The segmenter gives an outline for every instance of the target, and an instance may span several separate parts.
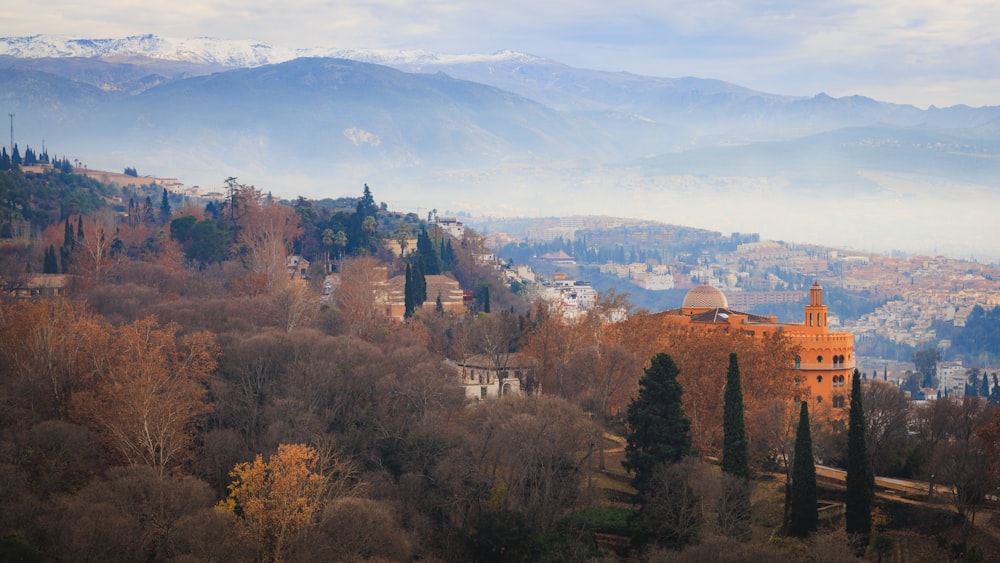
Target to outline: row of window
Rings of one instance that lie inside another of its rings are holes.
[[[834,408],[842,408],[846,407],[846,398],[841,395],[836,395],[832,397],[832,403]],[[823,403],[823,396],[817,396],[816,399],[817,403]]]
[[[833,366],[834,368],[841,367],[845,365],[845,355],[837,355],[832,358]],[[796,356],[795,361],[795,366],[797,369],[801,368],[801,358]],[[818,355],[815,361],[819,364],[822,364],[824,359],[823,355]]]
[[[845,375],[836,375],[832,377],[833,387],[841,387],[845,386]],[[823,379],[823,375],[818,375],[816,379],[817,379],[817,383],[822,383]]]

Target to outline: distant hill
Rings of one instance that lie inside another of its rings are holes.
[[[69,40],[36,35],[28,38],[0,38],[0,100],[7,112],[16,114],[15,137],[35,146],[54,141],[94,168],[117,169],[129,164],[152,174],[177,177],[186,184],[217,187],[230,175],[289,196],[327,197],[355,191],[363,182],[379,186],[379,193],[404,205],[482,212],[580,212],[583,203],[621,215],[649,216],[678,198],[663,191],[689,185],[681,195],[701,195],[705,178],[725,176],[723,192],[704,199],[741,205],[742,185],[764,185],[806,196],[829,197],[837,193],[878,194],[899,189],[881,184],[880,178],[906,176],[905,187],[959,183],[981,195],[1000,196],[995,184],[1000,158],[1000,106],[921,109],[862,97],[796,97],[760,92],[722,81],[693,77],[667,78],[581,69],[510,50],[487,55],[441,55],[417,51],[287,50],[252,42],[142,36],[120,39]],[[678,217],[658,217],[677,224]]]

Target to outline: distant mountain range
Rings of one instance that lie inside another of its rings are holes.
[[[862,97],[795,97],[759,92],[717,80],[690,77],[665,78],[581,69],[509,50],[487,55],[442,55],[419,51],[353,51],[326,49],[284,49],[254,42],[208,39],[170,39],[147,35],[120,39],[70,39],[47,36],[0,38],[0,110],[15,114],[15,142],[37,148],[43,141],[60,153],[110,170],[133,165],[142,173],[179,177],[184,183],[217,186],[229,175],[290,195],[322,196],[380,182],[389,198],[453,202],[454,208],[533,209],[607,198],[620,203],[615,186],[594,184],[610,177],[620,185],[669,186],[656,178],[685,176],[769,178],[800,195],[819,188],[850,193],[879,192],[871,173],[916,175],[995,187],[1000,174],[1000,106],[921,109]]]

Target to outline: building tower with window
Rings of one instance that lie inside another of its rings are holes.
[[[799,373],[799,381],[810,389],[811,400],[815,403],[829,402],[832,407],[843,408],[848,406],[850,393],[850,378],[855,365],[853,350],[854,342],[852,333],[831,331],[827,325],[828,309],[823,303],[822,288],[817,282],[810,287],[808,304],[804,307],[803,324],[778,323],[776,317],[741,312],[730,309],[725,295],[719,289],[706,285],[695,287],[688,292],[680,308],[661,313],[665,321],[689,326],[693,328],[735,330],[758,337],[764,337],[769,333],[780,332],[789,339],[799,352],[794,364]]]

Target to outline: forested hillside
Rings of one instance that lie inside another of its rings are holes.
[[[784,539],[784,488],[801,391],[793,368],[795,351],[779,333],[763,339],[721,332],[703,335],[669,329],[656,314],[636,313],[623,322],[608,322],[611,313],[632,310],[625,296],[603,292],[595,309],[575,323],[510,291],[487,260],[484,238],[470,229],[457,239],[414,214],[389,211],[365,185],[358,198],[282,202],[231,177],[224,201],[178,201],[162,189],[94,186],[94,193],[121,200],[55,213],[33,238],[9,238],[0,248],[40,273],[51,260],[68,280],[68,297],[1,295],[0,323],[0,556],[26,561],[496,561],[721,560],[793,560],[835,556],[851,561],[851,545],[835,521],[807,541]],[[946,486],[974,484],[979,494],[923,507],[931,524],[901,554],[912,558],[995,552],[996,541],[962,522],[987,511],[1000,474],[992,458],[1000,439],[1000,420],[985,402],[942,400],[925,410],[892,393],[864,404],[896,415],[874,425],[872,465],[883,474],[924,477]],[[648,417],[626,418],[652,357],[664,352],[673,359],[674,412],[683,410],[692,457],[643,477],[680,487],[684,498],[645,488],[640,507],[621,449]],[[758,490],[745,521],[751,536],[734,539],[718,521],[725,502],[715,458],[723,451],[725,376],[733,353],[739,355],[748,462]],[[488,358],[501,387],[511,353],[532,366],[527,393],[480,401],[466,397],[458,364],[474,357]],[[462,312],[446,312],[427,298],[408,301],[404,318],[386,315],[384,280],[406,275],[407,298],[431,274],[453,279],[471,298]],[[836,466],[848,457],[841,411],[817,404],[812,417],[816,457]],[[897,543],[914,533],[904,507],[895,522],[884,522],[878,533]],[[13,187],[55,178],[9,171]],[[925,423],[915,435],[897,423],[911,416]],[[306,272],[288,266],[290,254],[311,262]],[[829,485],[823,500],[836,503],[841,492]],[[49,193],[81,198],[79,188]],[[963,458],[959,472],[947,461]]]

